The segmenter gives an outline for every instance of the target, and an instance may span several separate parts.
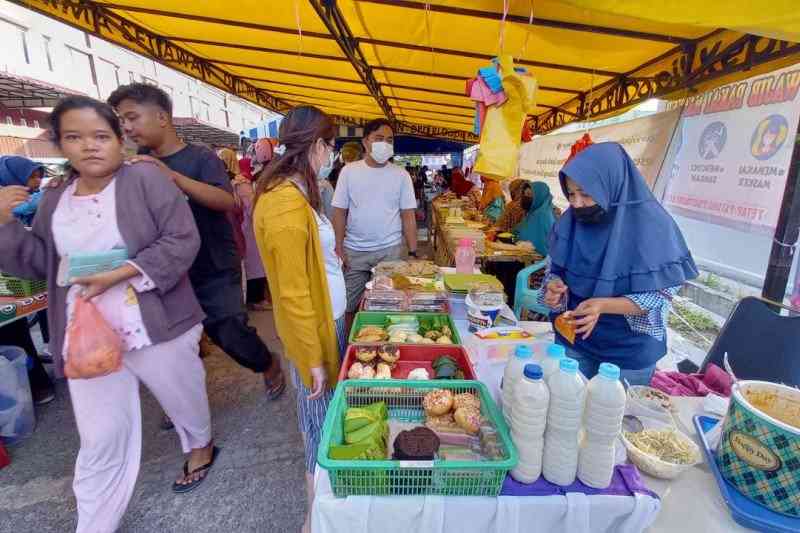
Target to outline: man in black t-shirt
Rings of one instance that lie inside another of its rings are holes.
[[[120,116],[126,136],[140,147],[140,154],[131,159],[151,162],[163,168],[187,197],[201,237],[201,246],[197,257],[188,273],[199,301],[207,316],[204,325],[206,332],[215,343],[240,364],[256,372],[263,373],[268,398],[275,399],[283,392],[285,385],[278,357],[271,354],[254,328],[250,327],[242,296],[241,261],[235,246],[232,227],[225,214],[235,208],[230,181],[223,162],[209,149],[199,145],[187,144],[178,137],[172,122],[172,102],[165,92],[152,85],[136,83],[120,87],[111,94],[108,100]]]

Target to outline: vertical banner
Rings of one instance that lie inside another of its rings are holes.
[[[675,143],[680,143],[669,171],[670,179],[663,202],[670,210],[684,216],[746,231],[772,235],[776,226],[788,172],[800,115],[800,69],[796,65],[769,74],[724,86],[677,104],[685,106]]]
[[[620,143],[627,151],[649,184],[653,188],[663,162],[681,112],[679,108],[655,114],[621,123],[604,126],[592,129],[588,132],[595,143],[612,141]],[[546,182],[550,187],[555,203],[561,207],[566,207],[567,201],[561,190],[558,175],[570,153],[571,146],[586,132],[582,130],[568,133],[548,135],[535,138],[521,147],[518,175],[529,180]]]

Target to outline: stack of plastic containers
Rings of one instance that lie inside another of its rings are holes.
[[[511,476],[517,481],[528,484],[537,480],[541,474],[544,445],[544,434],[546,425],[549,400],[549,389],[544,381],[541,367],[536,364],[527,364],[524,368],[523,379],[515,384],[514,391],[513,411],[511,417],[512,439],[518,451],[519,457],[518,464],[511,472]]]
[[[578,372],[578,362],[570,358],[565,358],[560,361],[559,371],[550,376],[548,383],[550,394],[543,458],[542,472],[545,479],[557,485],[566,486],[574,482],[578,468],[579,438],[584,408],[585,386]]]
[[[620,431],[626,404],[626,393],[619,380],[620,368],[610,363],[602,363],[599,367],[599,373],[588,383],[587,390],[584,424],[585,435],[580,449],[577,476],[585,484],[591,487],[600,489],[608,487],[612,478],[615,462],[614,443]]]
[[[507,422],[510,423],[510,419],[513,409],[515,385],[523,378],[523,372],[525,365],[532,362],[533,354],[533,350],[531,346],[522,344],[517,346],[513,356],[509,358],[505,368],[502,384],[502,400],[503,412]]]

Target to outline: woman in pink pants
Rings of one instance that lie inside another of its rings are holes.
[[[203,365],[197,355],[203,315],[186,274],[199,249],[200,240],[189,206],[177,187],[153,164],[144,162],[129,165],[123,164],[121,127],[110,106],[86,97],[68,97],[56,106],[50,118],[55,140],[74,170],[66,181],[44,193],[30,232],[13,219],[11,211],[28,197],[27,188],[5,186],[0,193],[0,270],[20,277],[47,280],[52,349],[59,370],[63,369],[63,357],[68,357],[66,330],[77,295],[91,300],[123,342],[123,366],[118,372],[87,379],[70,379],[68,383],[81,443],[73,484],[78,510],[77,532],[101,533],[116,531],[132,495],[141,461],[142,427],[139,382],[148,387],[174,423],[187,459],[172,488],[176,492],[187,492],[202,482],[212,465],[217,452],[211,440],[211,426]],[[130,260],[114,270],[71,280],[67,287],[57,285],[59,261],[70,254],[100,254],[124,247]]]

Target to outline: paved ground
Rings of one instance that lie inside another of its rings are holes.
[[[290,387],[278,402],[267,402],[260,377],[240,367],[220,352],[204,359],[208,374],[208,384],[215,438],[222,451],[210,477],[193,493],[182,496],[174,495],[169,489],[183,462],[177,437],[174,431],[160,431],[161,411],[153,398],[143,388],[143,459],[136,490],[124,519],[121,531],[128,533],[139,532],[276,532],[299,531],[306,502],[303,487],[303,445],[297,429],[293,391]],[[11,450],[12,465],[0,471],[0,533],[66,533],[74,530],[76,521],[75,502],[71,488],[73,468],[78,448],[78,437],[65,384],[60,382],[56,401],[37,410],[38,424],[33,437]],[[258,313],[252,317],[264,339],[275,349],[280,349],[269,313]]]

